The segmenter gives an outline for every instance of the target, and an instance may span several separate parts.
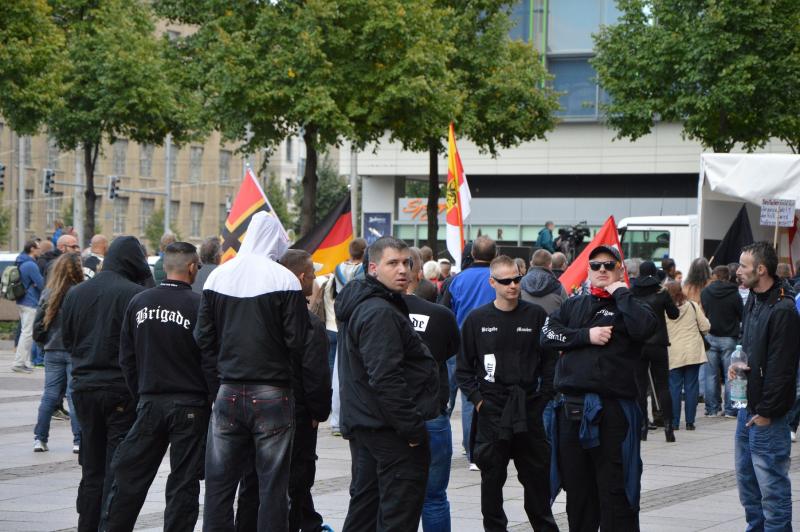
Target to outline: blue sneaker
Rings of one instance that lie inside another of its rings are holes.
[[[321,528],[322,531],[325,532],[335,532],[333,528],[329,525],[327,524],[323,524]]]

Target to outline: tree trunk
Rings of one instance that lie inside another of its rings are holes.
[[[315,226],[316,210],[317,180],[317,141],[316,128],[310,125],[306,127],[303,137],[306,147],[306,162],[302,184],[303,184],[303,198],[301,208],[301,222],[300,233],[304,236]]]
[[[434,258],[437,258],[438,248],[438,210],[439,196],[438,157],[438,141],[432,138],[428,143],[429,147],[429,187],[427,205],[427,216],[428,234],[427,245],[432,249]]]
[[[94,169],[99,150],[99,144],[87,143],[83,143],[84,157],[84,164],[85,184],[86,188],[84,193],[85,203],[84,236],[85,240],[90,240],[95,234],[95,217],[96,195],[94,189]]]

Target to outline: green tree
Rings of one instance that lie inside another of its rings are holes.
[[[271,173],[267,179],[266,195],[276,215],[286,228],[295,227],[294,218],[289,211],[286,199],[286,193],[275,173]]]
[[[59,103],[59,95],[63,87],[61,83],[63,45],[64,37],[51,19],[51,9],[46,0],[0,0],[0,83],[0,113],[17,133],[27,135],[36,133],[47,117]]]
[[[5,207],[0,207],[0,245],[7,246],[10,244],[11,224],[11,213],[9,208]],[[0,205],[2,202],[2,196],[0,196]]]
[[[124,137],[140,143],[160,144],[168,133],[172,132],[178,142],[185,137],[189,121],[191,93],[185,92],[172,73],[177,66],[168,60],[166,39],[156,37],[153,17],[148,3],[143,0],[103,0],[95,2],[76,2],[72,0],[52,0],[54,20],[65,36],[64,77],[65,89],[61,96],[59,108],[47,118],[48,129],[62,150],[82,150],[86,185],[84,234],[88,237],[95,233],[95,207],[94,170],[102,145]]]
[[[349,193],[349,189],[347,180],[340,176],[333,165],[327,161],[319,166],[318,175],[318,187],[314,205],[315,217],[313,218],[312,225],[319,222]],[[293,197],[296,205],[304,205],[304,184],[299,182],[294,185]],[[301,225],[302,221],[298,218],[295,223],[295,230],[300,234]]]
[[[482,150],[496,157],[498,149],[511,147],[523,142],[541,138],[557,124],[554,114],[558,108],[557,95],[544,84],[549,77],[532,45],[509,40],[508,33],[511,27],[508,2],[501,0],[437,0],[437,11],[446,15],[452,31],[447,37],[451,40],[453,53],[440,57],[447,71],[430,90],[427,98],[396,99],[397,107],[388,105],[383,108],[388,117],[387,125],[393,139],[401,142],[406,149],[429,152],[428,191],[428,245],[437,253],[438,209],[440,190],[438,162],[440,154],[444,152],[449,122],[456,122],[456,136],[469,138]]]
[[[769,0],[757,2],[743,2],[735,0],[696,1],[668,0],[618,0],[622,15],[618,24],[602,28],[595,38],[597,55],[593,60],[600,84],[612,98],[604,107],[607,121],[620,137],[635,139],[650,133],[656,120],[683,123],[683,135],[717,152],[728,152],[738,143],[748,152],[761,147],[772,137],[780,138],[796,151],[800,146],[800,48],[800,11],[795,0]]]
[[[145,238],[149,244],[148,250],[154,254],[158,253],[160,245],[160,240],[164,233],[164,219],[165,213],[163,207],[160,207],[153,211],[146,224],[144,231]],[[183,240],[179,232],[173,227],[171,227],[171,231],[176,237],[178,241]]]
[[[447,22],[435,8],[434,0],[322,0],[228,3],[211,0],[159,0],[155,5],[166,16],[197,26],[198,31],[187,38],[187,64],[197,65],[193,70],[206,98],[205,104],[214,125],[227,140],[245,140],[244,150],[253,151],[262,147],[273,148],[290,134],[302,135],[307,149],[301,209],[301,233],[308,231],[316,220],[317,170],[319,151],[346,138],[361,146],[380,137],[387,128],[386,116],[380,110],[402,98],[410,102],[431,92],[437,78],[446,74],[446,63],[442,59],[453,53],[453,46],[445,39]]]

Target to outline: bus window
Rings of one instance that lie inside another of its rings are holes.
[[[658,263],[663,258],[669,255],[669,251],[670,233],[662,230],[645,230],[635,229],[628,227],[621,236],[621,244],[625,258],[639,258],[643,260],[651,260]]]

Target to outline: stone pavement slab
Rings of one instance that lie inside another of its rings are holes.
[[[0,351],[0,446],[4,451],[0,456],[0,531],[68,531],[76,528],[75,496],[81,473],[76,457],[71,451],[71,436],[68,422],[53,420],[48,453],[32,453],[33,432],[43,381],[44,370],[38,367],[32,375],[12,373],[10,367],[12,356],[9,351]],[[733,435],[735,420],[699,417],[695,432],[680,430],[676,433],[677,443],[667,445],[661,432],[651,432],[642,454],[644,464],[641,530],[654,532],[739,531],[745,528],[742,509],[739,504],[733,469]],[[347,512],[350,475],[350,458],[347,442],[331,435],[328,424],[322,424],[319,433],[317,476],[314,492],[317,509],[335,530],[340,530]],[[456,443],[452,463],[449,495],[453,532],[482,531],[480,509],[480,473],[468,471],[468,463]],[[137,522],[136,531],[160,531],[163,525],[164,493],[169,467],[166,459],[162,464]],[[531,530],[523,508],[523,492],[511,464],[504,495],[510,530]],[[553,511],[562,530],[566,530],[566,500],[563,492],[554,504]],[[454,441],[460,442],[461,430],[459,411],[452,418]],[[800,496],[794,496],[794,526],[800,528]],[[791,469],[792,483],[800,484],[800,462]],[[195,530],[201,530],[202,522],[198,522]]]

